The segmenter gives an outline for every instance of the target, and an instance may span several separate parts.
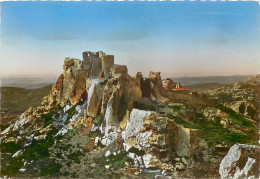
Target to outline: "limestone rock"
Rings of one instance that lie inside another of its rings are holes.
[[[239,178],[243,177],[248,178],[250,177],[257,178],[259,177],[259,157],[260,147],[258,146],[250,145],[236,144],[232,146],[227,154],[223,159],[220,164],[219,171],[220,176],[221,174],[221,178]]]
[[[83,70],[80,69],[77,74],[76,77],[75,81],[74,88],[71,92],[70,99],[71,104],[76,104],[83,96],[83,95],[86,91],[86,78],[84,73]]]

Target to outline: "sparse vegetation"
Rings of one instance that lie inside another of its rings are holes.
[[[231,109],[223,106],[221,105],[220,105],[215,108],[217,108],[228,114],[231,118],[233,123],[238,125],[241,126],[252,128],[254,128],[254,125],[249,121],[241,115],[237,113]]]
[[[180,111],[181,110],[181,106],[177,105],[169,105],[167,106],[173,109],[173,111]]]
[[[77,163],[81,163],[80,162],[79,156],[81,156],[85,154],[80,151],[78,151],[76,152],[71,154],[67,156],[67,157]]]
[[[44,126],[42,127],[46,127],[51,124],[52,124],[54,119],[52,117],[54,114],[58,112],[58,110],[62,109],[61,108],[60,105],[58,105],[53,108],[51,108],[47,114],[43,114],[42,116],[44,119]]]
[[[105,116],[101,115],[100,116],[96,118],[93,120],[93,124],[98,125],[100,125],[104,119],[104,117]]]
[[[31,144],[30,145],[25,147],[24,151],[21,155],[17,157],[11,158],[10,163],[9,165],[1,166],[2,167],[1,174],[4,175],[13,176],[18,173],[20,168],[23,167],[23,160],[28,161],[36,160],[36,161],[40,159],[49,157],[50,156],[49,152],[49,148],[54,144],[54,140],[53,136],[57,133],[58,130],[56,128],[52,128],[52,129],[48,131],[45,140],[37,140],[33,139]],[[11,143],[5,143],[1,144],[1,152],[6,152],[10,151],[15,152],[22,148],[21,147],[13,142]]]
[[[67,111],[68,116],[66,122],[65,120],[65,124],[69,124],[69,121],[72,117],[73,116],[75,115],[77,111],[76,111],[75,107],[76,109],[76,105],[74,106],[70,109]]]
[[[132,153],[134,153],[138,156],[142,156],[146,153],[145,152],[144,150],[140,150],[134,147],[131,147],[128,151]]]
[[[10,142],[6,143],[1,143],[1,153],[9,153],[13,154],[19,150],[21,149],[21,145],[17,144],[14,142]]]
[[[78,130],[78,127],[76,127],[76,128],[68,130],[68,131],[63,137],[68,139],[69,138],[70,138],[76,135]]]
[[[253,107],[249,106],[247,106],[247,111],[249,116],[250,116],[253,120],[256,114],[256,111]]]
[[[136,101],[135,100],[133,104],[134,108],[142,110],[155,111],[156,109],[154,106],[146,104]]]
[[[235,133],[223,127],[219,122],[219,120],[211,121],[208,120],[203,118],[196,118],[193,123],[191,122],[184,121],[181,117],[177,116],[174,116],[170,114],[171,115],[167,115],[170,119],[174,119],[176,123],[181,125],[186,128],[198,129],[200,138],[205,139],[209,146],[213,146],[217,144],[226,144],[230,146],[236,143],[241,143],[250,144],[253,142],[251,138],[244,134],[240,133]]]
[[[103,86],[107,84],[108,80],[107,79],[103,81],[99,83],[99,84]]]

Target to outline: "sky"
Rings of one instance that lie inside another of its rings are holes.
[[[244,2],[240,1],[232,2],[112,2],[50,2],[1,2],[1,65],[0,69],[2,77],[38,77],[57,76],[63,72],[62,65],[66,57],[82,59],[82,51],[103,51],[107,54],[115,54],[115,64],[127,65],[130,74],[135,75],[139,70],[147,77],[150,71],[160,71],[163,77],[206,76],[247,75],[254,75],[260,73],[260,7],[258,2]]]

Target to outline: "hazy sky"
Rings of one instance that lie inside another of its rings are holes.
[[[256,74],[260,72],[260,7],[258,2],[1,2],[1,33],[2,37],[1,58],[1,72],[3,76],[22,76],[27,75],[36,76],[57,75],[62,73],[62,66],[65,57],[82,58],[82,51],[97,51],[101,50],[107,53],[115,55],[115,63],[127,65],[131,75],[135,75],[136,71],[142,71],[146,77],[149,71],[161,71],[163,77],[231,75],[241,75]]]

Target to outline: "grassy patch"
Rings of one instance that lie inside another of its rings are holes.
[[[246,119],[241,115],[237,113],[231,109],[223,106],[219,106],[215,107],[226,113],[229,115],[233,122],[233,123],[238,125],[244,127],[254,128],[254,126],[251,122]]]
[[[227,144],[228,146],[232,146],[233,144],[238,143],[250,144],[254,141],[253,140],[248,134],[248,136],[241,133],[235,133],[230,131],[226,128],[223,127],[219,122],[219,120],[211,121],[208,120],[203,118],[196,118],[193,123],[185,121],[180,117],[169,114],[167,118],[173,119],[177,124],[181,125],[186,128],[198,129],[200,138],[205,139],[209,146],[214,146],[218,144]]]
[[[213,146],[219,144],[226,144],[229,146],[231,146],[236,143],[240,143],[249,144],[252,142],[250,137],[240,133],[236,133],[232,132],[225,128],[220,124],[216,122],[205,120],[207,119],[200,118],[195,120],[195,124],[197,124],[199,128],[199,137],[206,140],[209,146]]]
[[[48,157],[50,156],[49,152],[49,148],[54,144],[54,135],[59,131],[55,128],[54,128],[47,132],[47,137],[46,135],[45,140],[37,140],[33,139],[31,145],[26,147],[24,152],[22,156],[24,159],[28,161],[33,160],[37,160],[41,158]]]
[[[188,122],[184,120],[180,117],[178,116],[174,116],[171,114],[167,114],[167,117],[171,119],[175,119],[174,120],[177,124],[181,125],[186,128],[198,129],[197,128],[199,127],[193,123],[189,122]]]
[[[173,109],[173,111],[180,111],[181,110],[181,106],[179,105],[168,105],[169,108]]]
[[[134,101],[133,106],[134,108],[142,110],[155,111],[156,109],[154,106],[145,104],[137,101]]]
[[[44,121],[44,126],[42,127],[46,127],[53,123],[53,119],[54,120],[52,117],[54,114],[58,112],[59,109],[60,111],[61,107],[62,106],[58,105],[53,108],[51,108],[47,114],[43,114],[42,116],[45,120]]]

